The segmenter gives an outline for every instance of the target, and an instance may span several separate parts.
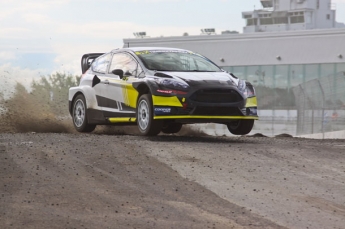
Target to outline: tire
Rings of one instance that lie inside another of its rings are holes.
[[[163,122],[160,120],[154,120],[153,110],[152,99],[150,94],[144,94],[140,96],[140,97],[137,104],[137,122],[138,128],[141,134],[145,136],[154,136],[159,134],[161,130]]]
[[[72,116],[73,122],[75,129],[79,132],[92,132],[96,127],[96,125],[94,125],[88,124],[88,118],[86,108],[86,104],[85,97],[81,94],[80,94],[74,99],[72,109]]]
[[[170,123],[166,125],[163,125],[162,129],[161,130],[163,133],[170,134],[178,133],[181,129],[182,128],[182,124],[180,123]]]
[[[228,124],[227,125],[228,129],[232,134],[237,135],[245,135],[249,133],[252,129],[254,125],[254,120],[237,120],[232,122]]]

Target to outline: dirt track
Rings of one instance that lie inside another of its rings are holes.
[[[26,134],[0,134],[0,228],[284,228],[345,228],[345,141],[319,141],[287,138],[253,138],[249,137],[235,138],[195,136],[161,136],[150,138],[129,135],[73,134],[57,134],[30,133]]]

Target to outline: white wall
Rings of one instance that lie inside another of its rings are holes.
[[[177,37],[147,38],[141,39],[124,39],[124,47],[127,47],[128,42],[130,47],[171,47],[187,49],[197,52],[206,56],[211,59],[217,64],[221,66],[239,66],[262,65],[300,64],[337,63],[345,63],[345,28],[342,29],[335,29],[313,30],[264,33],[240,34],[218,35],[208,35]],[[342,53],[343,59],[337,56]],[[277,56],[281,56],[281,60],[276,59]],[[224,57],[224,62],[219,61]]]
[[[290,10],[291,4],[290,6],[291,2],[288,0],[289,1],[280,0],[279,3],[279,7],[278,11],[285,11]]]

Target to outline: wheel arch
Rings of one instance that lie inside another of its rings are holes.
[[[152,90],[151,85],[147,84],[149,83],[143,82],[139,82],[141,83],[133,83],[133,87],[137,90],[139,94],[138,93],[137,101],[138,101],[141,95],[146,94],[151,94],[152,96]]]
[[[71,101],[70,102],[69,107],[69,111],[72,116],[73,110],[73,105],[77,96],[81,94],[82,95],[85,97],[83,93],[81,91],[77,91],[79,92],[75,93]]]
[[[72,114],[73,104],[75,100],[76,97],[81,94],[85,97],[86,107],[88,109],[99,109],[98,106],[96,96],[94,91],[91,87],[87,86],[82,86],[84,87],[75,87],[70,89],[69,92],[69,110],[70,114]]]

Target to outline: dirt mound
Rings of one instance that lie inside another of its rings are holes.
[[[274,136],[277,138],[293,138],[293,136],[289,134],[283,133],[278,135]]]

